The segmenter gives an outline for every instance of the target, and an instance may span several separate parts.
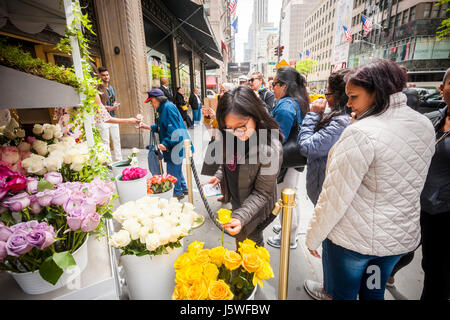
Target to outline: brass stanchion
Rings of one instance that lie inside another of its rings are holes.
[[[282,190],[283,215],[281,239],[280,258],[279,284],[278,297],[279,300],[287,300],[289,269],[290,240],[292,218],[292,211],[295,206],[295,189],[286,188]]]
[[[185,154],[186,162],[186,176],[188,188],[188,201],[192,204],[194,203],[193,196],[192,176],[191,165],[192,152],[191,149],[191,140],[187,139],[185,140],[184,141]]]

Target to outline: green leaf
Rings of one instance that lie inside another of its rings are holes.
[[[48,181],[44,179],[41,179],[38,184],[37,189],[38,192],[41,192],[45,190],[53,190],[54,186]]]
[[[11,225],[16,224],[16,222],[12,215],[10,211],[6,211],[1,214],[0,213],[0,218],[3,223],[8,226]]]
[[[52,255],[46,259],[41,265],[39,269],[39,273],[43,279],[52,284],[55,285],[63,273],[63,269],[58,266],[53,259]]]
[[[76,266],[76,263],[72,255],[69,251],[64,251],[66,252],[54,253],[53,255],[53,259],[56,264],[62,269],[68,269],[68,268]]]

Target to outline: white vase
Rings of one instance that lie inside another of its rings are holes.
[[[77,265],[75,267],[65,270],[55,285],[48,282],[42,278],[38,271],[22,273],[16,273],[8,271],[25,293],[34,295],[47,293],[58,289],[68,284],[81,274],[86,267],[88,262],[88,252],[87,248],[88,236],[86,236],[86,239],[82,246],[75,251],[72,255]]]
[[[257,289],[257,285],[256,285],[253,290],[251,294],[246,300],[255,300],[255,296]]]
[[[122,173],[121,175],[116,176],[115,180],[120,203],[123,204],[130,201],[134,201],[139,199],[147,195],[147,184],[148,174],[144,177],[139,179],[124,181],[120,180]]]
[[[130,168],[131,166],[130,161],[128,160],[121,160],[113,163],[111,165],[113,173],[114,176],[121,175],[123,170],[126,168]]]
[[[168,248],[169,253],[155,256],[147,256],[140,257],[133,255],[125,255],[120,257],[121,264],[124,268],[127,286],[131,300],[171,300],[175,283],[175,270],[173,266],[175,261],[183,252],[183,247],[172,249]]]
[[[148,194],[149,197],[155,197],[162,198],[170,200],[171,197],[172,199],[173,193],[173,186],[171,189],[165,192],[156,194]]]

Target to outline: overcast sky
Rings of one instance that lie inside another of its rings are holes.
[[[238,32],[236,35],[236,62],[243,62],[244,54],[244,43],[247,42],[248,33],[248,29],[252,21],[253,7],[253,0],[238,0],[237,12],[238,18]],[[278,28],[279,24],[279,18],[282,0],[268,0],[268,22],[274,22],[274,27]]]

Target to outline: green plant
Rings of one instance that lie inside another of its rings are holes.
[[[79,88],[80,84],[78,81],[72,68],[66,68],[63,66],[59,66],[49,63],[47,63],[38,58],[33,58],[30,53],[25,51],[19,46],[14,46],[7,43],[5,39],[0,39],[0,64],[9,67],[28,73],[50,80],[54,81],[74,87]]]
[[[308,74],[312,73],[315,67],[319,64],[318,61],[317,61],[313,59],[304,59],[297,62],[295,68],[299,73],[304,74],[307,79]]]
[[[437,32],[437,37],[438,39],[442,39],[450,35],[450,18],[448,18],[443,20]],[[444,4],[448,4],[450,0],[440,0],[439,2],[434,5],[439,6],[444,6]],[[447,6],[446,12],[449,12],[450,10],[450,6],[448,5]]]

